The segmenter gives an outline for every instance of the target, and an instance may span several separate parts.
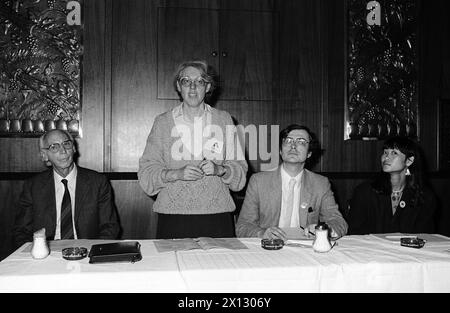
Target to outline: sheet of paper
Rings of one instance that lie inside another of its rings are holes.
[[[286,233],[288,240],[293,239],[297,240],[300,239],[311,239],[311,241],[314,237],[315,236],[311,235],[309,237],[305,235],[305,231],[299,227],[283,227],[285,228],[280,228]]]
[[[292,247],[304,247],[308,248],[312,247],[314,241],[311,239],[295,240],[297,239],[290,239],[285,242],[285,246]]]
[[[224,248],[232,250],[248,249],[239,239],[235,238],[218,238],[204,237],[200,237],[195,239],[194,239],[203,249],[208,250],[206,249],[219,248]]]
[[[199,237],[201,238],[170,239],[156,240],[154,243],[158,251],[158,252],[179,251],[183,251],[195,249],[201,249],[206,250],[216,248],[222,248],[234,250],[243,249],[247,249],[247,247],[240,241],[236,238],[221,238]]]
[[[184,238],[186,239],[165,239],[153,241],[158,252],[179,251],[189,250],[196,249],[201,249],[201,248],[193,239],[189,238]]]
[[[202,237],[197,238],[171,239],[154,240],[155,246],[158,252],[179,251],[198,249],[208,250],[210,249],[221,248],[233,250],[248,249],[239,239],[235,238],[220,238]]]

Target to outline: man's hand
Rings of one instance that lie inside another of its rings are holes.
[[[304,229],[304,234],[307,238],[311,238],[315,236],[315,226],[318,224],[311,224],[307,225]]]
[[[266,229],[264,233],[262,235],[262,239],[281,239],[284,241],[288,240],[287,239],[287,236],[285,232],[281,229],[279,227],[273,226],[275,227],[270,227]]]
[[[316,224],[311,224],[306,227],[305,226],[304,232],[305,230],[305,236],[309,238],[313,237],[313,234],[315,234],[315,227],[318,225]],[[330,237],[333,239],[338,238],[339,236],[336,232],[331,226],[330,229]]]
[[[331,235],[330,233],[331,239],[338,239],[339,237],[339,236],[333,228],[331,228]]]

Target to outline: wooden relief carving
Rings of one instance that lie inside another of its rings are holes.
[[[395,0],[375,1],[347,0],[347,92],[345,114],[345,139],[384,139],[390,136],[399,135],[418,137],[418,56],[417,19],[418,5],[416,0]]]
[[[8,0],[0,2],[0,137],[19,136],[31,137],[41,135],[44,131],[55,128],[66,129],[75,135],[79,135],[80,131],[81,103],[81,64],[82,48],[81,1],[55,0]]]

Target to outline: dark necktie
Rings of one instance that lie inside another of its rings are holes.
[[[62,202],[61,209],[61,239],[74,239],[73,225],[72,220],[72,212],[71,199],[67,184],[68,181],[65,178],[60,181],[64,184],[65,190]]]

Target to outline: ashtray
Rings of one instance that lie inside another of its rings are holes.
[[[81,247],[70,247],[62,250],[62,257],[67,260],[80,260],[86,257],[88,252],[87,248]]]
[[[402,246],[416,248],[421,248],[425,245],[426,241],[426,240],[419,238],[415,237],[403,237],[405,238],[400,238],[401,247]]]
[[[262,239],[261,242],[262,249],[263,248],[267,250],[278,250],[284,247],[284,241],[281,239]]]

